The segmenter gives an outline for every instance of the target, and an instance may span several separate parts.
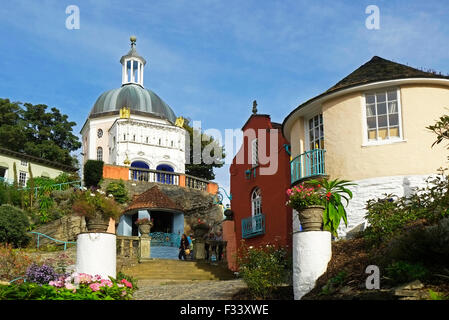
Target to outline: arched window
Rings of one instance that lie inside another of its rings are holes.
[[[251,202],[252,214],[253,216],[256,215],[262,214],[262,199],[261,192],[260,188],[255,188],[252,193],[251,196]]]
[[[103,159],[103,151],[102,147],[98,147],[97,150],[97,159],[98,161],[102,161]]]

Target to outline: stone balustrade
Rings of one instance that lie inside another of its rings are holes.
[[[113,179],[117,180],[121,179],[127,181],[140,181],[157,183],[175,185],[182,187],[200,190],[213,194],[218,194],[218,186],[216,183],[203,179],[182,173],[162,171],[160,170],[145,169],[105,164],[103,168],[103,179]]]

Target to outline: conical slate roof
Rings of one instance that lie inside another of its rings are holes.
[[[315,101],[335,92],[363,85],[382,81],[417,78],[440,79],[449,79],[449,76],[447,76],[433,72],[427,72],[420,70],[401,64],[376,56],[375,55],[372,59],[364,64],[330,88],[324,92],[312,98],[295,108],[284,120],[282,126],[284,127],[289,118],[298,110]]]
[[[377,56],[374,56],[371,60],[364,64],[332,87],[328,89],[325,93],[329,93],[341,89],[374,82],[408,78],[444,78],[449,79],[449,77],[434,73],[422,71],[408,66],[387,60]]]
[[[124,212],[135,210],[144,209],[168,209],[178,211],[184,211],[181,207],[162,192],[160,190],[156,185],[145,192],[135,197],[130,205],[126,208]]]

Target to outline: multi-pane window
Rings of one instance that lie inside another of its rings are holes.
[[[324,149],[324,137],[323,118],[322,114],[319,114],[310,119],[309,120],[308,124],[309,134],[309,150],[322,149]]]
[[[251,195],[252,211],[252,216],[262,214],[262,199],[261,192],[259,188],[255,188]]]
[[[20,162],[22,166],[28,166],[28,161],[25,160],[21,160]]]
[[[252,139],[251,146],[252,161],[251,163],[253,167],[257,166],[259,164],[258,160],[258,141],[259,140],[255,139],[253,141]]]
[[[26,184],[27,176],[27,172],[20,171],[19,174],[19,185],[21,186],[25,186]]]
[[[103,149],[102,147],[98,147],[97,150],[97,159],[98,161],[102,161],[103,159]]]
[[[377,141],[400,138],[399,103],[398,101],[397,90],[387,90],[389,91],[384,91],[367,94],[365,95],[367,132],[368,141]]]

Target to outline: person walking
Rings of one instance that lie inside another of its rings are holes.
[[[214,250],[212,249],[214,248],[210,248],[210,245],[208,241],[206,240],[214,240],[214,234],[212,233],[209,234],[204,236],[205,244],[206,261],[209,260],[210,256],[210,249]]]
[[[218,243],[217,244],[217,255],[218,261],[221,261],[223,253],[223,238],[221,230],[216,233],[215,239]]]
[[[179,254],[178,256],[179,260],[182,260],[183,257],[185,261],[186,259],[186,254],[190,254],[190,245],[188,240],[186,234],[183,234],[181,238],[179,250]]]

